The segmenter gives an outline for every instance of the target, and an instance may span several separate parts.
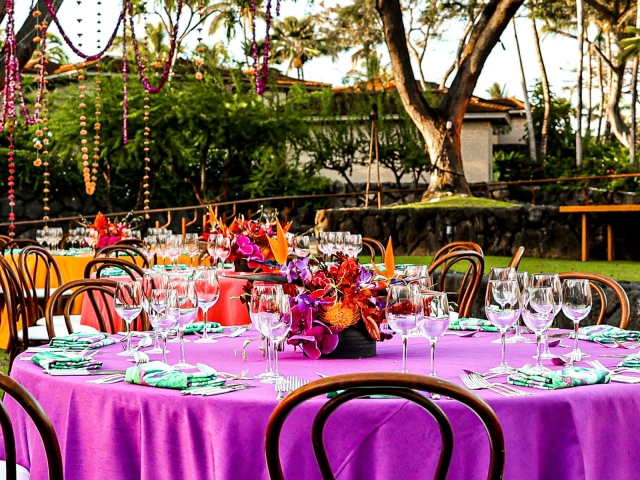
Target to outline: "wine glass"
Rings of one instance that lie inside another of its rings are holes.
[[[222,265],[222,268],[224,268],[224,261],[229,257],[230,253],[230,238],[223,235],[219,235],[216,239],[215,246],[215,250],[216,256]]]
[[[150,265],[156,253],[157,243],[157,237],[154,235],[147,235],[143,240],[142,247],[142,251],[148,261]]]
[[[203,329],[202,336],[194,343],[216,343],[218,341],[208,336],[207,325],[208,323],[207,316],[209,309],[218,301],[220,294],[220,288],[217,270],[213,267],[198,267],[194,273],[194,280],[200,308],[202,309],[203,315]]]
[[[262,383],[275,383],[272,361],[272,346],[267,332],[263,331],[260,321],[259,306],[261,297],[265,295],[280,296],[284,295],[282,285],[266,284],[258,284],[254,283],[251,291],[250,312],[250,316],[252,324],[264,338],[265,347],[266,367],[265,371],[256,377],[261,378]]]
[[[530,278],[530,286],[546,286],[551,288],[554,301],[554,319],[560,311],[562,306],[562,286],[558,274],[533,274]],[[549,351],[548,340],[548,328],[543,335],[543,351],[541,355],[542,359],[548,359],[556,357]]]
[[[142,304],[143,308],[147,313],[150,319],[153,312],[150,306],[151,291],[155,290],[166,289],[169,281],[166,273],[155,270],[146,270],[141,280],[141,284]],[[162,350],[159,344],[160,338],[159,331],[154,328],[155,343],[153,348],[144,352],[148,354],[161,354]]]
[[[84,239],[87,245],[93,250],[95,250],[99,237],[99,235],[97,231],[91,228],[86,230]]]
[[[123,319],[126,324],[126,332],[127,341],[125,350],[117,355],[126,356],[132,356],[133,352],[131,349],[131,330],[130,326],[133,320],[139,316],[142,310],[141,285],[137,281],[133,282],[118,282],[114,294],[115,312]]]
[[[43,230],[36,230],[35,240],[41,245],[45,245],[44,244],[46,241],[46,230],[42,229]]]
[[[387,322],[393,331],[401,335],[403,343],[402,368],[402,373],[408,373],[407,366],[407,343],[408,337],[415,329],[417,325],[417,318],[421,308],[421,304],[420,291],[418,285],[392,284],[389,288],[387,299],[386,314]]]
[[[583,279],[565,279],[562,284],[562,295],[563,301],[562,306],[562,310],[566,317],[573,321],[574,325],[574,348],[571,354],[572,361],[579,361],[584,357],[588,357],[591,355],[581,352],[578,343],[578,333],[580,321],[588,316],[592,307],[592,294],[589,280]]]
[[[488,278],[489,281],[494,280],[517,280],[517,270],[513,267],[495,267],[491,269]]]
[[[450,323],[449,312],[449,303],[446,293],[438,292],[421,292],[420,295],[422,306],[417,326],[421,335],[429,340],[430,344],[430,376],[436,377],[435,364],[435,351],[437,339],[444,335],[448,328]],[[438,396],[431,395],[435,398]]]
[[[357,258],[358,254],[362,251],[362,235],[358,234],[347,234],[345,237],[344,247],[344,251],[346,255],[352,258]]]
[[[508,366],[505,356],[506,331],[515,324],[520,314],[519,306],[520,296],[517,280],[491,280],[488,283],[485,299],[485,310],[487,317],[493,325],[499,329],[501,336],[501,362],[499,366],[489,370],[494,373],[507,374],[513,372],[512,368]]]
[[[170,280],[170,287],[176,290],[178,295],[179,315],[177,327],[180,341],[180,355],[178,363],[173,366],[175,369],[182,370],[195,368],[196,367],[186,362],[185,355],[185,345],[184,333],[187,325],[191,324],[196,319],[198,311],[198,297],[194,280],[174,280]]]
[[[182,252],[183,244],[181,235],[169,235],[166,239],[166,253],[170,260],[173,267],[175,267],[178,259]]]
[[[166,354],[167,350],[166,346],[168,333],[177,325],[179,318],[178,292],[174,289],[157,289],[152,290],[149,302],[151,312],[150,321],[155,330],[159,332],[163,341],[162,353],[163,363],[167,364]]]
[[[325,262],[328,255],[331,253],[329,247],[329,236],[328,232],[319,232],[318,241],[318,249],[323,255]]]
[[[554,308],[553,295],[551,287],[532,287],[530,286],[525,288],[522,296],[521,313],[524,322],[526,326],[533,330],[536,336],[537,352],[536,358],[537,362],[535,366],[529,369],[539,374],[551,371],[542,365],[541,360],[541,341],[543,334],[552,322],[555,316],[553,313]]]
[[[292,244],[293,244],[293,253],[298,257],[306,257],[310,254],[309,248],[310,250],[310,237],[305,235],[303,236],[298,236],[294,237]]]
[[[217,238],[221,234],[209,234],[207,241],[207,252],[211,258],[210,262],[211,266],[215,268],[217,265],[217,255],[215,247],[216,246]]]
[[[528,272],[516,272],[516,278],[521,295],[523,295],[526,289],[530,284],[530,280]],[[516,323],[516,330],[514,336],[506,340],[507,343],[523,342],[527,339],[522,335],[521,328],[522,313],[519,318],[518,323]]]
[[[167,250],[167,239],[170,234],[166,229],[157,229],[156,237],[157,239],[157,251],[159,255],[163,257],[163,266],[165,263],[165,258],[168,257]]]
[[[186,233],[184,240],[184,247],[186,251],[190,258],[191,265],[193,265],[196,258],[200,252],[198,240],[198,234],[194,233]]]
[[[419,286],[421,291],[432,290],[434,285],[433,279],[428,270],[428,266],[424,265],[406,265],[403,275],[403,280],[407,283],[415,284]]]
[[[278,346],[285,338],[291,328],[292,319],[289,296],[284,294],[263,294],[258,301],[258,314],[260,331],[265,333],[269,338],[273,346],[274,354],[274,359],[273,384],[278,379],[283,377],[279,374],[278,355]]]

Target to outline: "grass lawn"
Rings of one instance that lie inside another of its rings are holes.
[[[5,375],[8,371],[9,353],[9,352],[5,350],[0,349],[0,372],[5,373]]]
[[[487,208],[511,208],[518,207],[520,205],[487,198],[473,197],[452,196],[440,198],[436,201],[420,202],[384,207],[383,208],[399,209],[408,208]]]
[[[525,257],[521,261],[519,270],[531,273],[559,273],[569,271],[583,271],[600,273],[619,281],[640,281],[640,262],[626,261],[593,261],[583,262],[575,260],[531,258]],[[489,272],[492,267],[502,267],[508,264],[510,257],[485,256],[485,274]],[[432,256],[398,256],[395,263],[422,264],[430,264]],[[458,271],[466,271],[466,262],[460,262]]]

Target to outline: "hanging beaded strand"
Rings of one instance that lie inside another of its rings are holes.
[[[144,138],[144,145],[143,149],[144,155],[144,170],[142,186],[144,190],[143,210],[148,211],[150,208],[150,173],[151,169],[149,148],[150,142],[150,131],[149,122],[150,108],[149,101],[150,99],[147,92],[145,92],[144,103],[144,115],[143,119],[144,123],[144,130],[143,134]],[[147,9],[145,4],[144,15],[144,43],[146,58],[144,72],[148,71],[149,59],[149,48],[147,26]],[[150,215],[145,212],[145,219],[149,219]]]
[[[92,169],[91,172],[91,189],[92,193],[95,192],[99,164],[98,161],[100,157],[100,132],[101,126],[100,122],[101,108],[101,86],[102,82],[101,75],[101,64],[99,58],[96,67],[95,92],[95,105],[94,140]],[[101,34],[101,0],[97,0],[97,27],[96,32]],[[100,37],[98,36],[96,40],[98,52],[101,48],[100,41]]]
[[[79,102],[78,106],[80,110],[79,122],[80,128],[80,150],[83,169],[82,169],[84,180],[86,193],[89,195],[93,195],[93,190],[91,182],[91,171],[89,167],[90,163],[89,162],[87,132],[86,128],[87,124],[86,107],[85,97],[86,99],[85,70],[86,65],[84,62],[80,62],[77,66],[77,79],[79,83],[78,87],[79,91]]]

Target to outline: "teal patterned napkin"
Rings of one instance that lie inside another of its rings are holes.
[[[125,381],[131,383],[141,385],[164,388],[183,390],[191,388],[208,386],[215,387],[224,385],[225,380],[217,377],[217,374],[211,374],[202,372],[186,373],[178,371],[158,361],[155,361],[130,367],[126,370]]]
[[[639,368],[640,368],[640,357],[638,354],[634,354],[627,357],[620,363],[619,362],[618,367]]]
[[[204,322],[196,322],[198,323],[193,323],[186,326],[185,330],[185,334],[203,333],[204,327]],[[224,333],[224,327],[222,327],[220,323],[216,322],[207,322],[207,333]]]
[[[108,334],[104,333],[77,332],[64,336],[54,337],[50,342],[50,347],[55,348],[63,348],[73,350],[95,349],[115,343],[115,339],[109,338]]]
[[[485,319],[469,318],[451,318],[449,329],[454,330],[478,330],[488,332],[499,332],[498,328],[492,325],[490,321]]]
[[[125,273],[123,269],[119,267],[105,267],[107,268],[103,268],[100,272],[100,276],[101,278],[108,277],[118,277],[125,276]]]
[[[613,338],[619,341],[623,341],[630,340],[628,341],[640,340],[640,332],[622,329],[621,328],[607,325],[591,325],[579,329],[579,339],[603,343],[613,343],[611,339]]]
[[[586,385],[603,384],[610,382],[610,373],[606,370],[602,370],[578,367],[552,371],[547,373],[535,373],[530,370],[518,369],[517,374],[513,374],[508,377],[508,382],[514,385],[552,390]]]
[[[47,370],[76,369],[97,369],[101,367],[102,363],[95,360],[78,355],[74,353],[66,353],[43,352],[32,355],[31,360],[36,364]]]

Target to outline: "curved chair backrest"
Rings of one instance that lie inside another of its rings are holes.
[[[51,422],[37,400],[23,387],[9,376],[0,372],[0,389],[13,398],[24,410],[33,422],[41,437],[44,446],[49,472],[49,480],[63,480],[64,476],[61,452],[57,436]],[[16,448],[14,432],[9,415],[3,402],[0,402],[0,423],[5,447],[6,475],[6,480],[15,480],[17,475],[16,466]]]
[[[309,399],[332,392],[341,391],[338,395],[327,401],[315,417],[312,428],[312,441],[315,456],[324,480],[335,480],[325,449],[323,437],[326,423],[331,414],[342,404],[355,399],[376,394],[397,396],[417,404],[431,414],[438,424],[442,441],[442,447],[435,478],[445,480],[450,465],[453,451],[453,430],[446,415],[436,402],[417,392],[430,392],[442,395],[458,401],[470,408],[481,420],[489,436],[490,456],[488,479],[493,480],[501,479],[504,470],[505,452],[504,438],[500,422],[490,406],[477,396],[456,384],[436,378],[410,374],[378,373],[340,375],[315,381],[291,393],[280,402],[270,417],[267,427],[265,440],[267,466],[271,480],[284,480],[280,457],[279,440],[285,420],[296,407]]]
[[[514,254],[511,259],[508,265],[508,267],[512,267],[516,269],[517,270],[519,266],[521,260],[524,254],[525,250],[524,246],[520,246]]]
[[[582,279],[589,280],[592,288],[596,293],[600,300],[600,310],[596,324],[599,325],[605,322],[607,307],[607,298],[605,293],[600,284],[604,285],[612,289],[618,298],[620,305],[620,320],[619,327],[625,329],[628,327],[630,314],[630,303],[627,295],[623,288],[614,280],[607,276],[595,273],[579,272],[566,272],[559,274],[560,280],[571,279]]]
[[[84,278],[88,279],[92,278],[92,274],[95,273],[95,278],[100,278],[103,270],[109,268],[120,268],[123,272],[124,275],[129,276],[131,280],[136,280],[142,278],[144,275],[144,269],[133,263],[119,258],[103,257],[98,257],[89,261],[85,267],[84,274]]]
[[[68,282],[55,290],[45,308],[45,317],[48,336],[50,340],[55,336],[53,318],[56,311],[64,304],[62,310],[68,332],[73,333],[73,326],[70,319],[72,307],[75,299],[82,294],[86,294],[98,322],[100,332],[119,332],[119,319],[110,307],[109,299],[113,298],[117,282],[113,280],[99,278],[101,279],[81,279]],[[64,294],[69,291],[73,292],[69,295]]]
[[[22,349],[22,345],[28,345],[28,306],[31,300],[29,291],[24,288],[17,272],[10,263],[4,256],[0,256],[0,286],[2,293],[0,296],[0,312],[4,312],[6,320],[8,323],[10,336],[9,343],[9,369],[10,369],[14,359]],[[21,322],[23,333],[23,340],[21,341],[18,336],[18,326]]]
[[[363,249],[366,245],[371,255],[371,261],[375,263],[376,251],[379,252],[381,259],[384,260],[386,250],[383,244],[379,241],[375,239],[368,237],[363,237],[362,239]]]
[[[11,239],[10,241],[6,242],[2,248],[1,253],[3,256],[7,254],[11,255],[11,259],[14,266],[17,271],[18,267],[17,253],[14,255],[13,251],[17,249],[22,249],[28,246],[37,246],[41,245],[36,241],[31,239]]]
[[[463,250],[453,249],[453,250],[434,259],[429,267],[429,275],[433,276],[436,270],[441,267],[441,271],[438,286],[439,291],[445,291],[445,285],[446,275],[455,264],[464,261],[468,262],[469,266],[464,274],[462,281],[459,288],[457,301],[458,305],[458,313],[461,318],[465,318],[470,315],[473,303],[478,292],[484,271],[484,258],[481,252],[473,250]]]
[[[436,261],[441,257],[453,251],[462,250],[468,250],[475,251],[483,255],[483,251],[481,247],[477,244],[473,242],[469,242],[457,241],[448,244],[441,248],[433,257],[432,262]]]
[[[141,259],[143,268],[149,268],[149,262],[143,251],[135,246],[124,244],[117,244],[105,247],[97,251],[94,258],[105,257],[112,257],[120,259],[126,259],[137,266],[139,263],[138,259]]]
[[[62,285],[64,282],[59,266],[52,254],[47,250],[39,246],[31,245],[24,248],[21,252],[18,259],[18,268],[25,289],[29,289],[31,296],[31,302],[29,314],[34,321],[44,316],[39,300],[43,299],[43,305],[46,305],[50,297],[51,288]],[[44,272],[44,280],[43,295],[39,296],[37,290],[38,280],[43,276],[41,272]],[[34,259],[30,266],[30,259]]]
[[[126,238],[128,239],[123,239],[118,241],[115,245],[128,245],[136,247],[142,247],[143,245],[143,241],[139,239],[135,238]]]

